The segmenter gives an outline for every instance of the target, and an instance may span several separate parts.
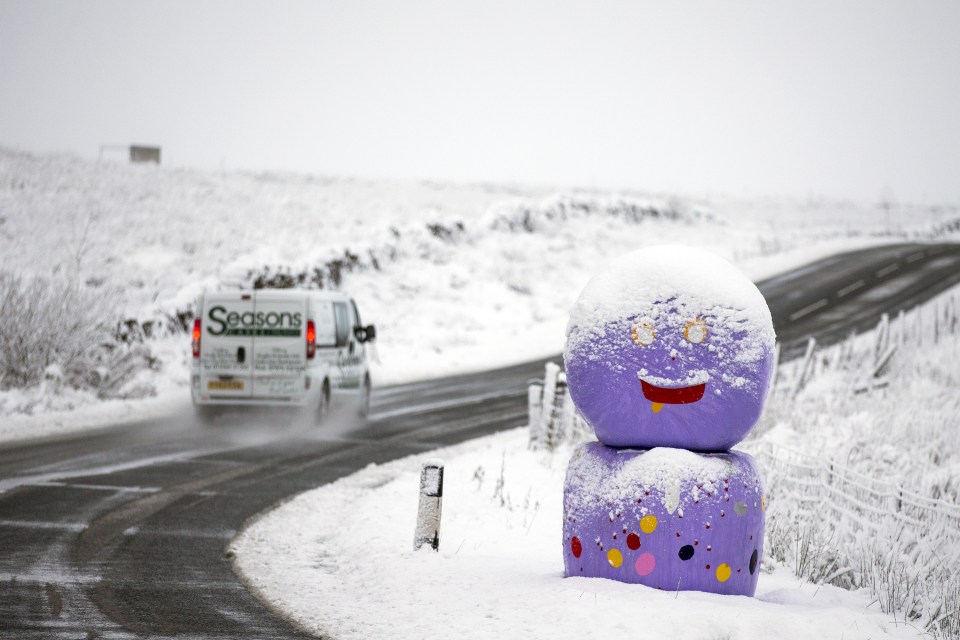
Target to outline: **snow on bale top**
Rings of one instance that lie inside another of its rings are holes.
[[[616,259],[587,284],[571,313],[564,356],[570,392],[577,406],[603,443],[611,446],[676,447],[704,451],[723,451],[741,441],[759,418],[772,376],[775,336],[769,309],[757,287],[732,265],[716,255],[700,249],[673,245],[644,248]]]

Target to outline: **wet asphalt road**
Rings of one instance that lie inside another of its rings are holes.
[[[493,371],[377,390],[368,422],[340,415],[322,428],[300,429],[282,425],[283,418],[260,415],[203,428],[188,414],[47,441],[0,446],[0,638],[306,638],[252,597],[235,576],[223,550],[245,520],[290,495],[321,485],[366,466],[520,425],[526,420],[526,380],[542,375],[543,361]],[[827,343],[875,326],[880,314],[910,307],[960,281],[960,245],[896,245],[835,256],[759,284],[770,305],[785,359],[799,354],[810,334]]]

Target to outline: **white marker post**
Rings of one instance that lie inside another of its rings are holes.
[[[419,502],[414,544],[414,550],[418,550],[425,545],[430,545],[432,549],[438,550],[442,503],[444,464],[439,461],[429,461],[424,463],[421,470]]]

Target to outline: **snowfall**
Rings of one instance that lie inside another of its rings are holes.
[[[484,185],[370,182],[288,174],[223,173],[94,162],[67,156],[41,156],[0,149],[0,270],[29,277],[72,277],[111,302],[103,314],[149,330],[145,340],[159,364],[141,374],[138,397],[106,399],[53,385],[0,390],[0,442],[33,439],[169,415],[189,405],[187,338],[176,323],[202,291],[289,280],[335,286],[354,295],[364,320],[379,329],[373,370],[375,387],[489,368],[560,354],[570,310],[583,285],[608,259],[648,244],[679,243],[708,248],[739,266],[754,282],[842,250],[893,242],[955,240],[960,208],[776,198],[745,200],[719,195],[681,195]],[[785,492],[779,505],[773,488],[768,519],[768,541],[756,598],[724,597],[695,592],[668,593],[598,579],[563,578],[560,538],[562,483],[573,441],[551,451],[529,449],[525,427],[428,454],[447,464],[440,551],[411,549],[421,457],[370,468],[297,497],[252,521],[230,546],[238,573],[262,600],[309,632],[340,638],[492,637],[594,638],[609,633],[700,638],[917,637],[926,623],[957,607],[956,581],[941,583],[944,592],[917,591],[923,603],[886,607],[884,584],[849,579],[849,565],[884,561],[885,555],[825,554],[831,534],[840,551],[856,546],[858,531],[789,524],[817,520]],[[852,473],[867,473],[926,495],[934,491],[956,503],[957,443],[957,338],[944,341],[927,360],[900,356],[890,372],[914,391],[907,401],[884,392],[850,394],[869,348],[870,335],[824,358],[823,371],[801,391],[772,396],[764,419],[743,447],[758,454],[773,449],[845,461]],[[891,565],[908,572],[927,565],[927,555],[899,550]],[[947,293],[929,315],[947,311],[956,291]],[[940,549],[950,567],[956,567],[956,547]],[[905,426],[923,419],[923,440]]]

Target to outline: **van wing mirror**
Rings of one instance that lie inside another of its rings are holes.
[[[372,341],[376,339],[376,331],[374,325],[368,325],[365,327],[357,327],[354,329],[354,333],[358,341],[362,343]]]

